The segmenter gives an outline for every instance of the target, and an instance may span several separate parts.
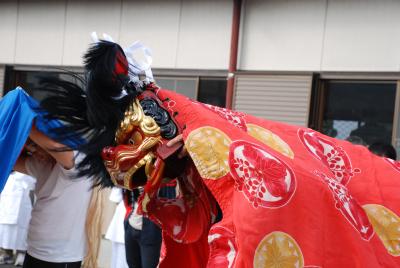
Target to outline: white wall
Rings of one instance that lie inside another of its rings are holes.
[[[242,25],[241,49],[239,68],[245,70],[314,70],[319,69],[321,59],[325,8],[325,0],[300,1],[296,0],[285,1],[279,0],[247,0],[243,14]]]
[[[177,54],[176,68],[192,68],[209,69],[209,66],[219,66],[219,69],[227,69],[229,61],[232,14],[232,0],[205,1],[191,0],[183,0],[179,39]]]
[[[149,0],[142,3],[135,1],[124,1],[122,11],[120,43],[124,45],[128,45],[138,39],[152,49],[154,62],[153,66],[157,66],[163,68],[174,68],[176,64],[179,33],[181,2],[180,0],[159,1],[155,0]]]
[[[232,11],[232,1],[228,0],[213,1],[179,0],[164,1],[160,0],[134,1],[129,0],[111,1],[71,0],[30,0],[10,1],[0,1],[0,33],[3,37],[0,47],[0,63],[15,64],[55,65],[78,66],[82,64],[81,57],[90,42],[89,34],[93,31],[109,34],[123,45],[127,45],[139,39],[153,50],[154,58],[153,67],[160,68],[227,69],[229,60],[230,30]]]
[[[39,63],[42,65],[57,65],[61,64],[63,47],[65,23],[65,1],[61,0],[47,1],[39,0],[19,1],[16,30],[17,28],[14,63],[35,64]]]
[[[339,70],[348,71],[352,70],[367,71],[400,71],[400,1],[394,0],[365,0],[339,1],[329,1],[327,16],[323,58],[321,69],[325,71],[334,71]]]
[[[17,30],[16,32],[17,26],[17,1],[11,0],[6,0],[0,3],[0,34],[1,38],[0,47],[0,63],[14,63],[15,53],[16,36]]]
[[[68,0],[66,7],[65,30],[64,42],[61,65],[82,65],[82,56],[91,41],[90,33],[95,31],[99,34],[104,32],[112,36],[116,41],[119,38],[121,1],[100,1],[102,2],[87,0]]]
[[[322,71],[400,71],[400,1],[392,0],[303,0],[247,0],[244,11],[240,69],[247,70]]]
[[[23,0],[17,1],[5,0],[0,2],[0,34],[2,38],[0,45],[0,64],[21,64],[78,66],[82,64],[81,57],[90,42],[89,33],[93,31],[108,33],[123,45],[127,45],[138,39],[153,49],[155,68],[182,69],[228,69],[232,11],[232,0],[170,0],[166,1],[158,0],[123,0],[115,1],[97,0]],[[395,72],[400,71],[400,0],[245,0],[243,10],[239,65],[240,70],[285,71],[382,71]]]
[[[121,43],[128,44],[134,40],[139,39],[153,49],[154,58],[154,66],[161,68],[182,68],[205,69],[227,69],[229,61],[230,35],[232,12],[232,1],[228,0],[221,0],[217,1],[209,0],[205,1],[189,0],[178,0],[160,1],[153,0],[149,1],[124,1],[121,28]]]

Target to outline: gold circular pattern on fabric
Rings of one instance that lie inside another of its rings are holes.
[[[253,266],[255,268],[280,268],[284,267],[297,268],[303,267],[304,263],[303,255],[300,248],[294,239],[289,235],[283,232],[277,231],[270,233],[263,238],[257,247],[254,257]]]
[[[254,124],[246,124],[248,134],[256,139],[272,148],[274,150],[292,159],[294,158],[294,153],[288,144],[280,138],[280,137],[269,130]]]
[[[202,127],[191,131],[185,142],[185,145],[197,169],[202,177],[206,179],[217,179],[226,175],[230,171],[228,162],[229,156],[229,148],[231,141],[225,133],[218,129],[211,127]]]
[[[390,255],[396,256],[400,256],[400,217],[393,212],[387,208],[381,205],[375,204],[368,204],[363,206],[372,225],[375,231],[387,250]]]

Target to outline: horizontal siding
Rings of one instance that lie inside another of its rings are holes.
[[[306,75],[302,76],[298,75],[237,75],[235,83],[234,109],[240,111],[251,114],[255,116],[271,120],[283,122],[296,125],[307,126],[308,122],[309,106],[312,79],[311,75]]]

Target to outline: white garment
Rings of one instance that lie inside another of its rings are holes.
[[[115,212],[106,233],[105,238],[111,240],[112,242],[125,243],[124,232],[124,221],[126,210],[122,199],[122,190],[119,188],[113,188],[110,195],[109,199],[113,202],[118,203],[117,208],[116,206]]]
[[[32,205],[30,198],[30,191],[33,190],[36,180],[32,177],[18,172],[14,172],[9,177],[3,191],[0,196],[0,247],[2,248],[16,250],[27,250],[27,235],[28,227],[31,216]]]
[[[26,162],[26,167],[29,174],[37,178],[37,184],[35,192],[37,199],[32,211],[32,216],[29,227],[28,238],[28,248],[27,252],[32,256],[43,261],[54,262],[73,262],[82,261],[86,253],[86,239],[85,224],[87,211],[91,195],[91,190],[92,182],[86,178],[76,178],[76,169],[67,170],[57,163],[53,165],[46,163],[40,162],[34,158],[29,158]]]
[[[138,208],[138,203],[136,202],[135,201],[133,211],[129,218],[129,223],[134,229],[138,230],[142,230],[143,222],[143,215],[139,215],[137,212]]]
[[[115,212],[108,228],[106,234],[105,238],[111,240],[112,244],[111,264],[111,268],[128,268],[126,260],[125,244],[124,231],[124,219],[126,211],[123,201],[122,190],[119,188],[113,188],[110,195],[109,199],[113,202],[118,203]]]
[[[126,255],[125,246],[123,243],[113,242],[112,243],[112,249],[111,260],[111,264],[110,268],[129,268],[126,259]]]

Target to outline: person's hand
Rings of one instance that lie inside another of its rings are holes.
[[[26,142],[24,147],[26,151],[27,151],[29,155],[30,154],[34,153],[37,149],[37,146],[29,137]]]
[[[167,147],[172,147],[176,144],[179,143],[183,144],[183,146],[181,150],[178,154],[178,158],[182,158],[188,155],[188,153],[185,147],[183,142],[183,138],[182,134],[180,134],[178,135],[167,143]]]

